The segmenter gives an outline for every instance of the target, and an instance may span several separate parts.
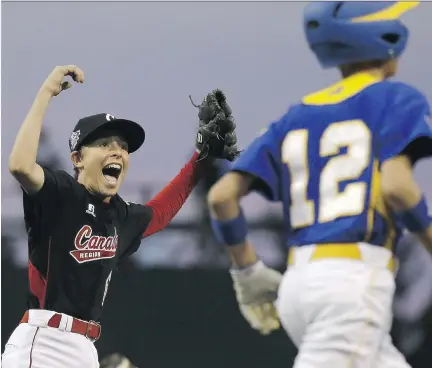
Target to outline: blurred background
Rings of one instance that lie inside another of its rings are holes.
[[[2,347],[24,313],[27,284],[27,246],[20,191],[7,170],[7,161],[17,132],[42,82],[56,65],[77,64],[86,74],[85,84],[74,87],[53,101],[46,116],[39,160],[46,165],[71,171],[68,147],[68,137],[77,120],[89,114],[104,112],[141,122],[146,131],[146,143],[132,158],[129,174],[120,193],[127,200],[144,203],[160,190],[178,171],[192,154],[198,111],[189,103],[189,93],[197,103],[214,88],[220,88],[226,92],[237,121],[240,147],[244,147],[271,121],[278,118],[303,95],[332,83],[338,76],[335,71],[322,71],[307,47],[302,30],[302,2],[8,2],[2,4],[2,108],[1,156],[2,274],[1,337]],[[139,368],[189,367],[291,367],[296,350],[282,331],[265,338],[250,329],[238,311],[227,270],[228,266],[226,255],[212,237],[205,205],[205,196],[209,186],[228,168],[224,162],[217,162],[211,175],[195,191],[168,229],[144,241],[140,249],[113,279],[107,298],[101,339],[96,343],[101,359],[115,352],[123,353]],[[394,306],[395,320],[393,335],[396,343],[414,367],[431,367],[432,360],[432,257],[408,234],[398,247],[401,269],[397,278],[398,288]],[[397,78],[416,86],[432,100],[432,53],[430,46],[432,3],[425,3],[404,17],[412,35]],[[250,195],[243,202],[250,226],[251,238],[265,262],[281,270],[286,265],[279,205],[269,205],[258,195]],[[426,160],[418,165],[416,174],[429,199],[432,199],[432,160]]]

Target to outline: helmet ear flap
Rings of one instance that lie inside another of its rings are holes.
[[[319,22],[315,20],[312,20],[308,22],[306,26],[308,30],[314,30],[320,27],[320,23]]]

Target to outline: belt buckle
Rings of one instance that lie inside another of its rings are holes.
[[[88,322],[85,337],[88,339],[92,342],[93,342],[97,341],[100,337],[101,333],[101,326],[98,322],[91,320],[89,321]],[[97,337],[95,338],[93,338],[88,335],[90,327],[91,326],[97,326],[99,332]]]

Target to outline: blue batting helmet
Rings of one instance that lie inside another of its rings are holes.
[[[419,1],[404,2],[384,1],[377,2],[361,1],[321,1],[309,3],[305,8],[304,15],[304,27],[309,46],[317,57],[322,67],[327,68],[356,62],[378,60],[387,60],[398,56],[404,51],[408,38],[408,30],[400,20],[401,15],[419,5]]]

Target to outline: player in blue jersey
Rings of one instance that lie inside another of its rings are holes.
[[[299,349],[295,368],[348,367],[357,368],[380,367],[388,368],[409,367],[404,358],[395,348],[389,334],[392,319],[391,308],[395,286],[394,277],[397,261],[394,256],[394,248],[404,227],[417,235],[432,252],[432,228],[426,202],[413,177],[412,168],[419,159],[432,155],[432,130],[430,124],[430,106],[421,92],[406,84],[389,80],[396,72],[398,60],[407,43],[408,32],[400,20],[401,15],[418,5],[417,2],[312,2],[305,7],[304,26],[309,46],[324,68],[338,67],[343,79],[332,86],[308,95],[294,105],[247,148],[234,165],[232,170],[215,184],[208,195],[213,229],[218,239],[226,245],[233,262],[231,273],[241,312],[251,326],[265,334],[279,327],[278,317],[286,331]],[[247,225],[239,203],[242,197],[253,191],[258,191],[270,201],[282,202],[286,228],[286,243],[289,250],[288,268],[283,276],[259,261],[253,247],[247,240]]]

